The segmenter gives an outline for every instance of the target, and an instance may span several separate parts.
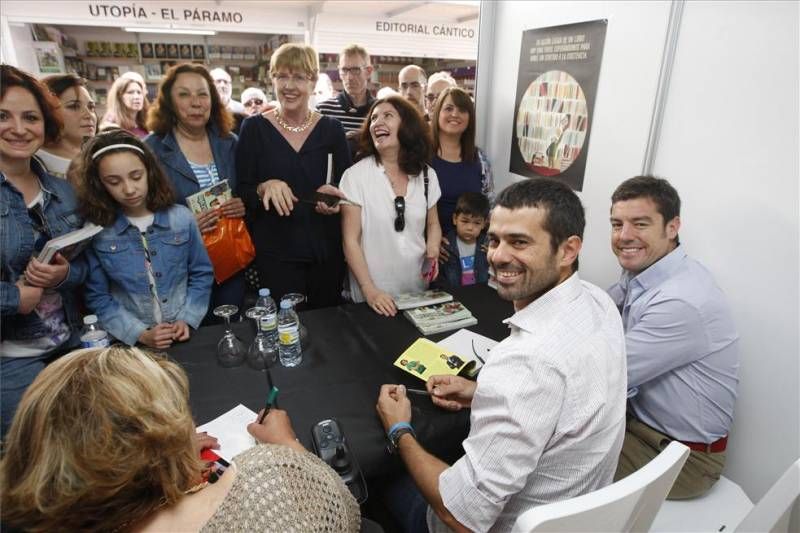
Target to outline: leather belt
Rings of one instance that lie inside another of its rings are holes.
[[[728,437],[727,435],[710,444],[704,443],[692,442],[678,441],[690,448],[691,450],[709,453],[719,453],[725,451],[727,444]]]

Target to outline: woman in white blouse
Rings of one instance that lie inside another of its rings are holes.
[[[438,273],[437,260],[442,235],[435,204],[441,195],[436,173],[427,165],[432,153],[429,128],[417,110],[399,95],[374,101],[367,121],[361,131],[360,160],[345,172],[340,183],[340,190],[353,205],[342,205],[344,252],[349,267],[350,297],[355,302],[366,302],[379,314],[392,316],[397,312],[393,297],[399,294],[423,290]]]

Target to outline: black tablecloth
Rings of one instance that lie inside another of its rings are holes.
[[[365,304],[347,304],[339,307],[300,312],[300,321],[308,328],[310,342],[303,352],[303,361],[298,367],[285,368],[276,363],[271,369],[272,380],[280,390],[278,406],[288,411],[297,435],[307,448],[311,450],[311,428],[317,421],[332,417],[339,420],[366,478],[382,476],[399,468],[399,460],[386,452],[384,433],[375,409],[380,385],[386,383],[401,383],[411,387],[424,388],[422,381],[393,366],[394,359],[422,334],[400,313],[394,318],[380,317]],[[189,342],[176,345],[167,352],[184,367],[190,379],[192,411],[199,425],[222,414],[240,403],[256,412],[264,406],[268,389],[265,372],[251,369],[245,365],[237,368],[222,368],[216,364],[216,344],[224,332],[224,326],[210,326],[196,331]],[[413,425],[421,442],[428,450],[445,460],[454,461],[462,452],[460,444],[468,433],[468,411],[450,413],[435,407],[427,397],[412,396]],[[507,335],[507,328],[501,321],[513,314],[512,304],[501,300],[492,289],[481,285],[450,290],[454,297],[468,307],[478,319],[478,325],[467,328],[498,341]],[[255,325],[250,321],[234,325],[234,331],[247,347],[254,336]],[[450,335],[453,331],[428,337],[435,341]]]

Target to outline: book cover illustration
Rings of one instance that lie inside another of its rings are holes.
[[[453,296],[444,291],[431,289],[422,292],[401,294],[394,297],[395,304],[399,311],[418,307],[432,305],[452,301]]]
[[[419,338],[394,361],[395,366],[425,381],[432,376],[445,374],[454,375],[465,374],[476,365],[475,361],[464,358],[452,351],[424,338]]]
[[[469,316],[461,319],[450,321],[435,323],[413,323],[423,335],[427,336],[435,334],[473,326],[478,324],[478,320],[473,316]]]
[[[461,303],[457,301],[451,301],[445,303],[411,309],[404,311],[404,315],[415,324],[437,324],[449,322],[471,317],[471,312]]]
[[[224,203],[232,198],[232,193],[227,179],[218,182],[186,198],[187,204],[193,213],[197,214],[220,207]]]

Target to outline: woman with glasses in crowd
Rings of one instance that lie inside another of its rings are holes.
[[[64,124],[58,137],[54,142],[47,142],[42,148],[37,151],[36,155],[50,174],[60,178],[66,178],[70,163],[80,154],[82,146],[86,140],[94,136],[97,130],[97,116],[95,111],[96,103],[87,89],[85,80],[73,74],[48,76],[42,80],[48,88],[60,101],[60,109]]]
[[[365,301],[379,314],[393,316],[397,310],[392,297],[400,294],[424,290],[428,282],[436,278],[441,234],[436,205],[441,194],[436,172],[427,166],[432,152],[429,129],[423,118],[414,106],[401,96],[397,95],[375,101],[361,132],[360,138],[362,159],[347,171],[342,179],[341,190],[352,204],[342,206],[344,250],[350,272],[350,298],[357,303]]]
[[[133,347],[117,345],[108,348],[78,350],[49,365],[38,377],[23,400],[8,437],[0,467],[0,491],[4,525],[20,531],[151,532],[309,531],[326,532],[359,532],[359,506],[337,473],[298,442],[283,410],[272,409],[261,425],[254,421],[246,428],[259,441],[271,444],[257,444],[236,456],[222,474],[211,473],[199,456],[202,449],[218,446],[215,438],[196,432],[189,403],[188,378],[179,365],[164,358]]]
[[[185,205],[187,197],[222,180],[227,180],[232,192],[237,188],[237,171],[235,160],[237,137],[231,132],[233,118],[223,105],[210,74],[204,66],[197,64],[181,64],[169,69],[160,85],[156,99],[149,112],[147,125],[153,133],[144,140],[152,149],[174,187],[178,203]],[[242,309],[245,287],[244,270],[221,283],[214,282],[207,320],[211,320],[213,309],[219,305],[232,304]],[[242,200],[235,197],[221,204],[220,209],[210,209],[195,216],[201,232],[209,232],[215,228],[220,217],[244,217],[245,211]]]
[[[108,93],[106,112],[100,124],[100,131],[112,128],[119,128],[127,130],[140,138],[147,136],[146,121],[149,105],[146,86],[142,77],[134,72],[126,72],[114,81]]]
[[[270,74],[279,104],[276,109],[245,119],[242,125],[237,152],[237,166],[240,177],[240,191],[246,205],[256,253],[256,259],[261,285],[270,288],[277,300],[287,293],[300,293],[306,295],[309,309],[340,304],[344,268],[339,219],[339,206],[318,201],[317,192],[340,196],[335,186],[351,161],[343,128],[338,121],[310,109],[309,102],[319,73],[318,55],[312,47],[294,43],[287,43],[278,48],[270,59]]]
[[[0,384],[1,438],[10,423],[22,395],[27,387],[44,367],[47,360],[77,345],[80,321],[74,293],[85,277],[86,265],[82,257],[70,261],[58,252],[48,265],[36,259],[48,240],[80,228],[83,222],[78,214],[76,197],[70,184],[49,174],[33,156],[47,142],[54,143],[63,129],[58,99],[40,82],[28,74],[8,65],[0,65],[0,216],[0,309],[2,320],[0,327],[0,372],[3,378]]]

